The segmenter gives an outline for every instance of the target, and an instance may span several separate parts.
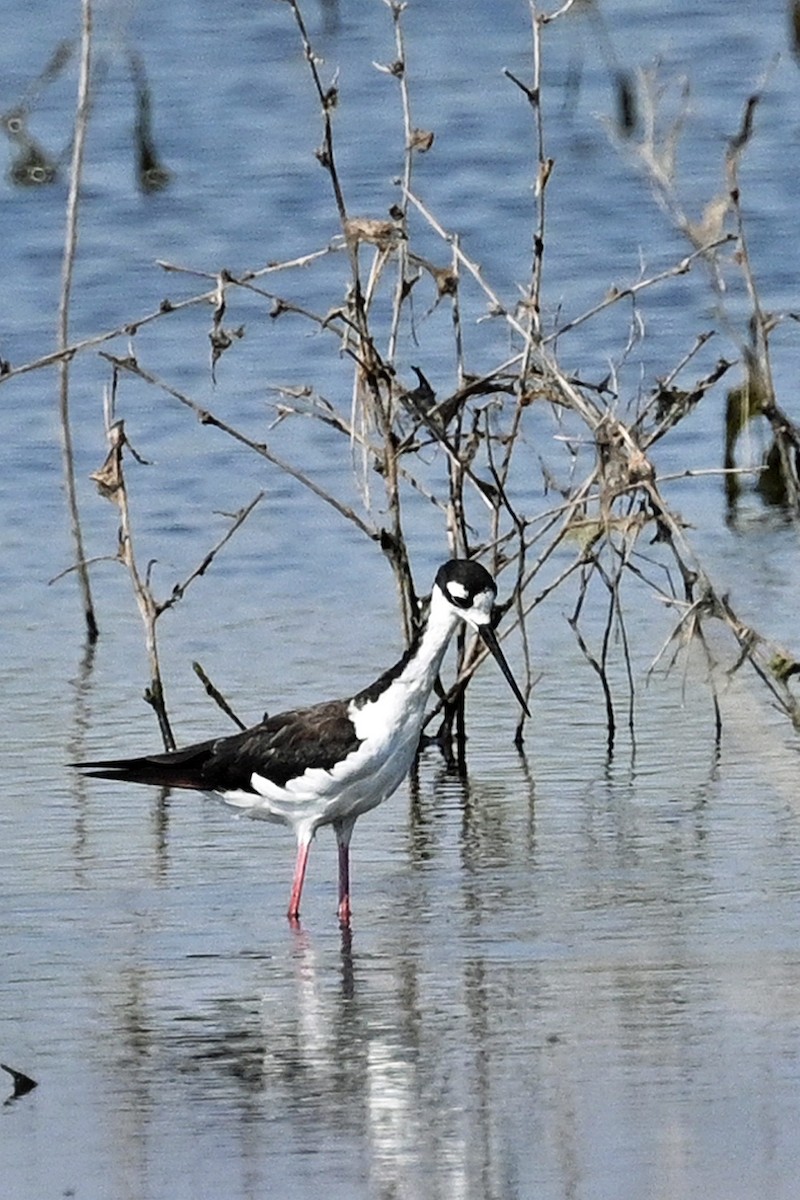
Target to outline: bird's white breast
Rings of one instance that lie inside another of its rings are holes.
[[[253,817],[296,826],[309,823],[315,827],[340,819],[357,816],[380,804],[394,792],[407,774],[416,753],[426,698],[409,695],[400,681],[395,681],[375,700],[362,704],[350,703],[348,714],[360,743],[356,749],[329,769],[311,768],[282,786],[254,772],[251,782],[254,792],[239,790],[222,794],[225,803]]]
[[[375,699],[353,699],[347,710],[360,746],[328,769],[310,768],[281,786],[254,772],[250,782],[254,793],[240,790],[223,795],[225,802],[244,811],[250,816],[314,830],[320,825],[356,817],[383,802],[397,789],[409,770],[417,750],[426,704],[458,617],[435,591],[423,638],[401,671]]]

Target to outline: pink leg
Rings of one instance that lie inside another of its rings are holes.
[[[298,842],[296,862],[287,916],[292,921],[297,921],[300,914],[300,901],[305,877],[310,844],[309,840]]]
[[[348,928],[351,917],[350,894],[349,844],[355,820],[340,823],[336,822],[334,826],[338,847],[339,873],[339,899],[338,914],[340,925]]]
[[[338,914],[340,923],[345,926],[349,925],[351,919],[349,876],[349,845],[340,843],[338,848],[339,858],[339,899]]]

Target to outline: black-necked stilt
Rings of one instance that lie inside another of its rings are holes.
[[[462,620],[475,629],[494,656],[525,713],[528,709],[500,648],[491,623],[497,586],[482,565],[466,560],[451,560],[439,569],[432,592],[428,616],[421,631],[400,661],[355,696],[278,714],[245,731],[199,743],[175,751],[134,758],[76,764],[89,775],[114,780],[189,789],[212,794],[251,817],[292,826],[297,840],[297,855],[288,912],[289,919],[297,920],[310,844],[319,826],[333,824],[339,851],[339,919],[346,924],[350,920],[349,843],[356,818],[386,800],[395,791],[412,765],[419,743],[426,706],[450,638]]]

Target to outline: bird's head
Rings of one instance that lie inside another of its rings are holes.
[[[477,562],[455,559],[443,564],[437,573],[434,587],[451,611],[476,631],[495,659],[525,713],[530,716],[528,708],[503,654],[493,627],[494,607],[497,594],[496,584],[486,569]]]

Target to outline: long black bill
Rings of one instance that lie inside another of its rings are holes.
[[[530,712],[502,651],[494,630],[487,624],[478,626],[478,631],[481,638],[494,657],[525,714],[530,717]]]

